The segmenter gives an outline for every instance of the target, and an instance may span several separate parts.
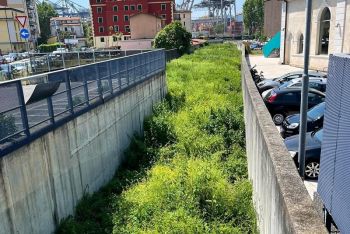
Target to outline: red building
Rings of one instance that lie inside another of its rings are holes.
[[[109,40],[113,40],[112,34],[122,33],[125,40],[130,39],[130,16],[139,13],[145,13],[157,16],[162,18],[162,26],[165,26],[173,21],[173,13],[175,9],[174,2],[173,0],[90,0],[90,4],[92,13],[93,33],[96,47],[109,47],[114,45]]]

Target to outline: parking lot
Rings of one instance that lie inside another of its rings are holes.
[[[279,58],[265,58],[261,55],[250,55],[249,58],[248,64],[250,64],[250,67],[257,66],[255,67],[257,70],[259,74],[263,70],[263,74],[266,79],[271,79],[277,77],[279,77],[287,73],[299,71],[303,70],[300,68],[287,65],[283,65],[279,63]],[[307,190],[312,200],[314,198],[314,194],[317,190],[317,181],[313,180],[305,180],[304,183]],[[280,133],[281,132],[281,128],[280,126],[276,126]]]

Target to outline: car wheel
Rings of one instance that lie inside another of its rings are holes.
[[[274,123],[277,125],[281,125],[283,123],[284,119],[284,115],[279,113],[275,114],[274,114],[272,118]]]
[[[309,179],[317,179],[319,175],[320,169],[320,163],[316,161],[308,161],[305,165],[305,176]]]

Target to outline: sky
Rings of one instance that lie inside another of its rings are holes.
[[[208,10],[206,9],[192,9],[192,19],[197,19],[200,17],[204,16],[208,14]],[[242,8],[244,0],[236,0],[237,13],[241,13],[242,12]],[[89,6],[89,1],[87,0],[75,0],[73,1],[80,5],[88,8]],[[182,2],[181,0],[176,0],[177,5],[178,4]],[[201,0],[195,0],[195,4],[201,2]]]

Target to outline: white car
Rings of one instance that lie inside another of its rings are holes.
[[[68,52],[68,49],[64,48],[57,48],[56,51],[51,52],[54,54],[56,54],[64,53]]]
[[[15,61],[15,57],[10,55],[4,55],[3,57],[7,63],[10,63]]]

